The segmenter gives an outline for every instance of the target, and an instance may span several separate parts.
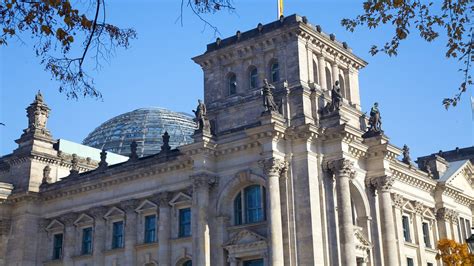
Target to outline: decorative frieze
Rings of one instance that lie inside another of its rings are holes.
[[[418,201],[412,201],[413,206],[414,208],[414,212],[419,215],[423,215],[423,213],[426,208],[423,203],[422,203]]]

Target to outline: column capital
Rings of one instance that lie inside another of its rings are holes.
[[[396,193],[392,193],[392,202],[394,207],[400,209],[402,209],[403,205],[404,205],[405,201],[404,197],[401,195]]]
[[[351,161],[345,158],[342,158],[338,159],[332,160],[327,163],[327,167],[329,171],[337,176],[347,176],[351,178],[355,177],[355,172],[353,169],[354,163]]]
[[[172,198],[172,193],[171,193],[167,191],[163,191],[165,192],[161,192],[153,196],[153,197],[157,203],[158,203],[159,207],[169,207],[169,203]]]
[[[191,175],[190,177],[193,183],[193,189],[202,188],[202,187],[207,188],[209,188],[213,186],[218,183],[218,178],[215,176],[208,173],[197,173],[199,174]]]
[[[108,208],[104,206],[98,206],[90,209],[88,211],[89,214],[96,219],[100,219],[104,217],[108,210]]]
[[[258,161],[258,163],[262,168],[265,175],[266,176],[270,176],[274,175],[281,176],[287,176],[281,174],[286,172],[288,168],[288,162],[284,161],[284,160],[273,157],[265,159],[264,159]]]
[[[138,205],[139,204],[139,200],[137,199],[128,199],[130,200],[125,200],[120,202],[120,207],[127,212],[131,212],[135,211],[135,209]]]
[[[394,178],[390,176],[385,175],[380,177],[374,178],[371,180],[371,184],[374,185],[379,192],[389,192],[391,189],[394,183]]]
[[[59,220],[63,222],[65,226],[72,226],[75,220],[77,219],[78,215],[75,213],[67,213],[63,215],[62,215]]]
[[[238,263],[239,261],[235,256],[231,255],[230,254],[227,260],[227,262],[232,263]]]

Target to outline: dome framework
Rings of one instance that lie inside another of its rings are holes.
[[[175,112],[164,108],[155,107],[151,108],[143,108],[139,109],[119,115],[103,123],[93,131],[83,140],[83,144],[100,149],[104,149],[108,151],[127,156],[130,155],[130,145],[133,141],[137,141],[137,154],[141,157],[151,155],[158,153],[163,142],[162,135],[167,131],[170,136],[170,140],[169,145],[173,148],[194,142],[192,136],[196,127],[193,117],[185,113]]]

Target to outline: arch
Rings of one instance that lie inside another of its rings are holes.
[[[237,93],[237,77],[235,73],[231,72],[227,75],[226,81],[226,85],[228,90],[228,95],[233,95]]]
[[[325,68],[326,78],[326,87],[329,91],[332,87],[332,83],[333,84],[331,72],[328,67]]]
[[[192,265],[192,259],[187,253],[185,256],[178,259],[175,264],[177,266],[190,266]],[[186,264],[187,262],[188,264]],[[190,262],[191,264],[189,264]]]
[[[361,185],[355,180],[351,183],[350,187],[351,199],[354,203],[354,207],[358,215],[358,217],[365,217],[370,215],[370,208],[369,201]]]
[[[338,77],[338,78],[340,86],[340,89],[343,97],[346,98],[347,98],[347,94],[345,88],[345,82],[343,77],[340,73]]]
[[[317,63],[315,59],[311,60],[313,61],[313,79],[314,83],[319,84],[320,84],[318,74],[318,68]]]
[[[229,208],[229,206],[233,206],[234,199],[240,191],[243,188],[250,185],[257,184],[261,185],[265,187],[265,180],[264,178],[253,173],[249,170],[245,170],[239,172],[231,179],[224,185],[223,189],[219,192],[216,203],[216,210],[219,216],[224,215],[231,217],[233,216],[233,208]]]
[[[233,215],[234,225],[237,225],[255,223],[265,221],[266,217],[265,215],[266,209],[266,198],[265,200],[266,195],[265,186],[258,184],[252,184],[242,188],[237,194],[234,198],[233,211]]]
[[[255,66],[251,65],[248,69],[247,74],[248,72],[248,81],[249,89],[253,89],[258,87],[258,70]]]
[[[280,81],[280,67],[279,63],[277,59],[272,59],[270,62],[269,66],[270,80],[272,83]]]

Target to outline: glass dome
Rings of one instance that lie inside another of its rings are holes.
[[[100,149],[104,149],[108,151],[126,156],[130,156],[130,145],[133,141],[137,141],[137,152],[139,157],[155,154],[161,150],[162,140],[162,135],[167,131],[170,136],[170,140],[169,144],[172,148],[193,142],[192,135],[196,127],[193,117],[185,113],[176,112],[161,108],[142,108],[119,115],[103,123],[93,131],[83,140],[83,144]]]

